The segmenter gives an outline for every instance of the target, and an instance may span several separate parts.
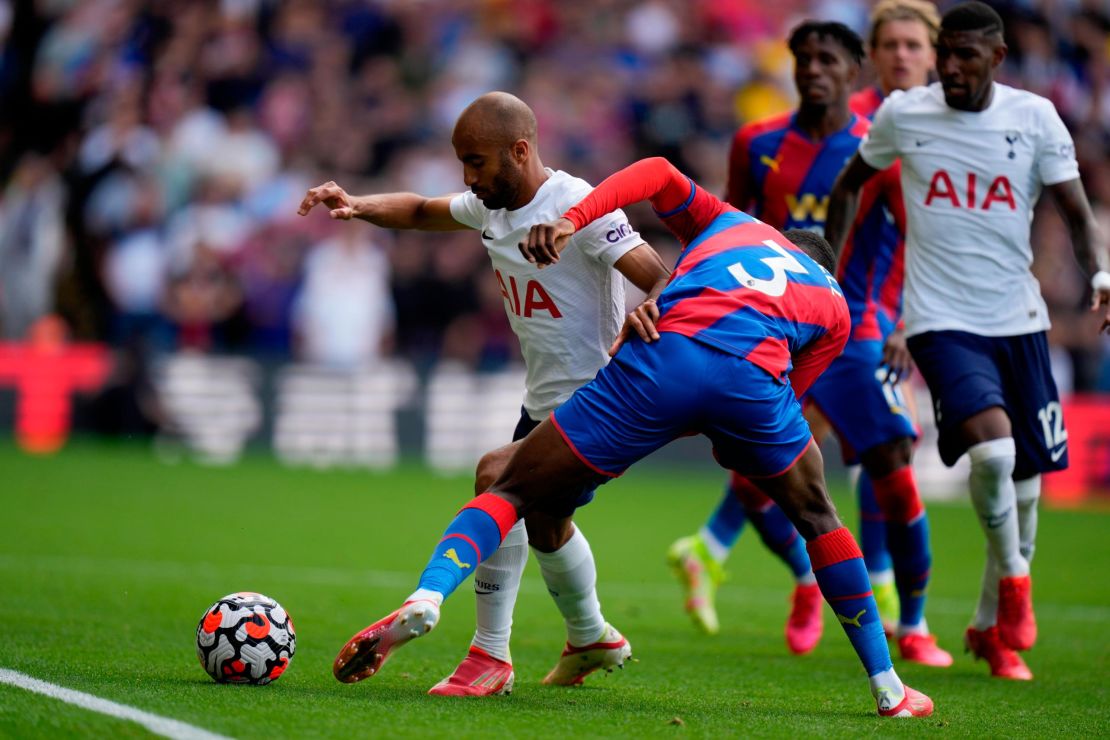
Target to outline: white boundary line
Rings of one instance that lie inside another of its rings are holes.
[[[0,668],[0,683],[7,684],[56,699],[91,711],[140,724],[152,733],[176,740],[230,740],[225,736],[213,733],[177,720],[164,717],[88,694],[49,683],[10,669]]]

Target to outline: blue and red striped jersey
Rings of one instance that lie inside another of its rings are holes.
[[[684,245],[668,284],[656,301],[661,313],[656,329],[683,335],[746,359],[783,381],[787,376],[799,396],[845,347],[851,322],[840,290],[832,276],[776,229],[726,204],[684,176],[663,158],[639,161],[601,183],[591,194],[565,215],[579,227],[618,201],[626,205],[649,197],[658,215]]]
[[[869,120],[873,120],[875,113],[885,98],[880,88],[876,86],[871,86],[854,93],[849,99],[849,108],[856,114]]]
[[[871,123],[855,113],[846,127],[820,141],[812,140],[796,126],[796,114],[790,113],[745,125],[734,136],[730,158],[728,201],[737,207],[746,209],[771,226],[781,229],[804,228],[823,234],[830,192],[839,172],[856,152]],[[901,315],[905,221],[898,164],[870,179],[861,192],[858,213],[840,258],[837,276],[847,300],[853,323],[852,338],[858,340],[881,339],[895,327]]]

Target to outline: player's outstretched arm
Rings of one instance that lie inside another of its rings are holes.
[[[846,239],[857,214],[860,190],[879,170],[867,164],[857,152],[838,176],[833,186],[830,196],[824,235],[839,259]]]
[[[1106,234],[1101,231],[1079,178],[1048,186],[1067,225],[1075,254],[1080,264],[1092,277],[1092,311],[1104,311],[1100,331],[1110,331],[1110,257]]]
[[[465,229],[469,227],[455,220],[450,211],[450,203],[453,195],[430,198],[412,193],[395,193],[352,196],[332,180],[308,190],[298,209],[298,215],[305,216],[314,207],[321,204],[329,210],[329,216],[334,219],[347,220],[358,218],[383,228],[440,231]]]

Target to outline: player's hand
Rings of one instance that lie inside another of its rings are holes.
[[[356,216],[353,200],[342,187],[338,186],[334,181],[330,181],[308,190],[298,209],[298,215],[305,216],[316,205],[322,203],[328,208],[330,217],[334,219],[349,220]]]
[[[564,217],[555,221],[533,225],[527,237],[519,243],[518,247],[525,259],[541,268],[559,262],[559,254],[566,246],[570,236],[574,234],[576,229],[573,223]]]
[[[1110,287],[1104,287],[1093,291],[1092,296],[1092,304],[1091,309],[1094,313],[1104,309],[1103,319],[1099,329],[1099,333],[1105,332],[1110,333]]]
[[[887,382],[894,384],[909,377],[913,370],[913,362],[907,346],[904,330],[899,328],[890,333],[884,343],[882,364],[888,368]]]
[[[655,326],[661,314],[654,299],[646,299],[627,316],[623,326],[608,351],[610,357],[614,356],[634,330],[646,344],[661,338]]]

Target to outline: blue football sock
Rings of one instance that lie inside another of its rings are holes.
[[[506,501],[490,493],[483,493],[458,512],[434,550],[432,556],[420,577],[418,588],[438,592],[446,598],[455,590],[466,577],[473,574],[477,565],[496,551],[508,530],[517,520],[515,508]]]
[[[761,510],[749,510],[747,514],[753,526],[758,531],[765,546],[780,558],[797,578],[807,575],[811,570],[811,565],[804,541],[780,507],[772,501],[768,501]]]
[[[832,607],[869,677],[893,668],[886,640],[862,555],[855,540],[846,528],[842,527],[808,542],[807,547],[818,584],[825,599]]]
[[[885,519],[876,499],[870,478],[865,470],[860,475],[857,488],[860,520],[860,544],[868,571],[873,574],[892,569],[892,561],[887,546],[887,535]]]
[[[877,500],[883,508],[887,523],[887,540],[893,563],[900,604],[900,624],[909,627],[917,626],[922,621],[931,566],[928,520],[917,489],[912,467],[906,466],[873,483]]]
[[[720,502],[705,525],[704,530],[714,541],[710,550],[716,555],[720,553],[727,553],[735,544],[744,527],[746,520],[745,511],[731,484],[726,487]],[[723,562],[724,557],[717,557],[718,561]]]

